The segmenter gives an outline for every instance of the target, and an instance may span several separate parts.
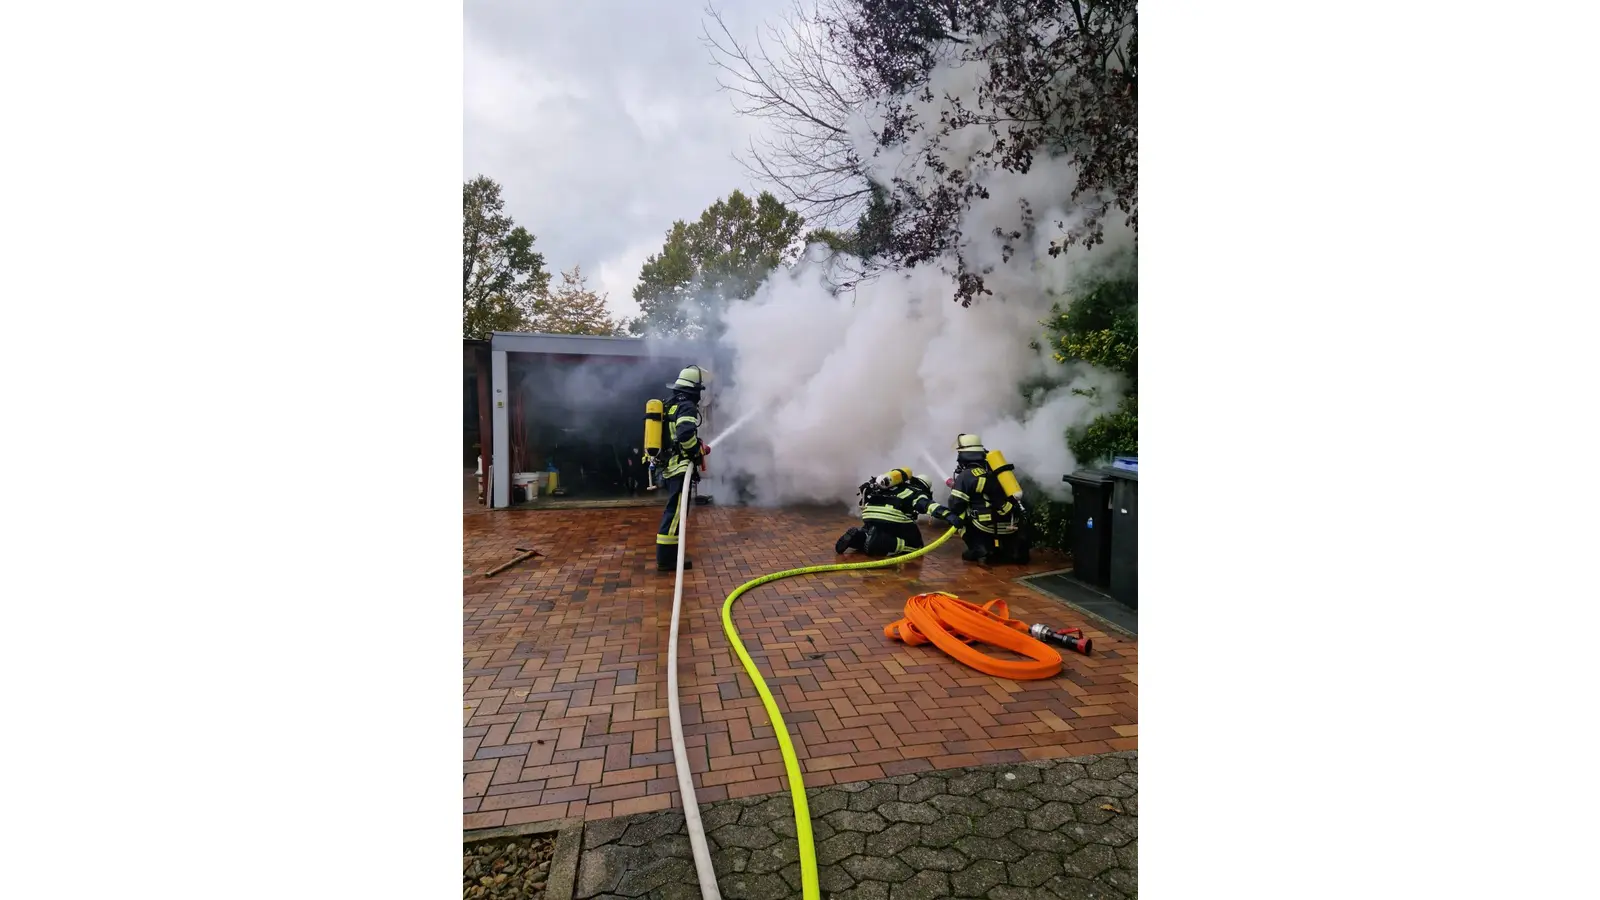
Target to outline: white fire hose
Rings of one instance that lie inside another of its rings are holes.
[[[680,495],[679,521],[676,571],[668,650],[668,693],[670,734],[676,776],[690,840],[692,854],[703,900],[721,900],[712,862],[701,819],[685,744],[679,699],[677,653],[686,551],[688,514],[695,473],[693,463],[683,476],[685,480]],[[756,414],[752,411],[743,416],[718,436],[717,443],[723,442]]]
[[[677,654],[682,596],[688,514],[694,471],[692,466],[684,474],[684,482],[680,495],[677,564],[670,628],[667,665],[670,734],[676,776],[689,835],[693,858],[703,900],[721,900],[700,814],[685,744],[679,699]]]

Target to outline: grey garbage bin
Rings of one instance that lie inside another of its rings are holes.
[[[1073,488],[1073,516],[1069,546],[1073,556],[1073,576],[1086,584],[1104,588],[1109,585],[1113,519],[1111,514],[1113,498],[1113,479],[1103,470],[1083,469],[1062,477]]]
[[[1113,481],[1111,516],[1114,522],[1111,540],[1109,590],[1113,598],[1133,609],[1137,609],[1137,566],[1138,472],[1119,468],[1105,470]]]

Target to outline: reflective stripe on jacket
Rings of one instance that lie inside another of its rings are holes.
[[[933,501],[930,495],[909,487],[904,487],[892,494],[882,494],[873,496],[862,506],[861,519],[901,523],[913,523],[918,515],[927,515],[942,519],[948,510]]]

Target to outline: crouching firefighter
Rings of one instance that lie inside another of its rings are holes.
[[[672,390],[671,398],[665,404],[662,423],[665,431],[664,463],[660,485],[665,495],[665,505],[656,538],[657,569],[661,572],[676,572],[677,556],[680,551],[680,494],[699,480],[698,468],[710,448],[701,441],[698,431],[700,423],[699,402],[707,377],[699,366],[690,366],[683,369],[676,381],[668,385]],[[691,560],[684,558],[684,569],[692,568]]]
[[[977,434],[960,434],[956,440],[957,461],[948,506],[967,548],[962,554],[963,560],[996,563],[1009,562],[1027,564],[1029,560],[1029,544],[1022,519],[1021,492],[1011,467],[998,452],[987,452]]]
[[[915,520],[919,514],[943,520],[950,518],[950,512],[932,500],[930,481],[905,469],[895,469],[884,475],[872,478],[862,484],[859,490],[862,527],[850,527],[836,542],[835,552],[841,554],[851,549],[873,556],[899,555],[923,547],[924,541]]]

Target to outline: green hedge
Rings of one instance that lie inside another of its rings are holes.
[[[1070,550],[1070,538],[1073,519],[1073,505],[1069,502],[1050,500],[1036,484],[1022,479],[1027,505],[1027,522],[1033,547],[1054,549],[1064,551]]]
[[[1138,322],[1137,259],[1135,251],[1122,251],[1100,258],[1101,265],[1083,277],[1071,293],[1070,303],[1054,306],[1051,317],[1042,323],[1047,328],[1047,339],[1058,363],[1081,361],[1127,377],[1127,389],[1113,410],[1105,411],[1083,426],[1069,429],[1066,437],[1077,464],[1087,466],[1107,463],[1116,455],[1138,455]]]

